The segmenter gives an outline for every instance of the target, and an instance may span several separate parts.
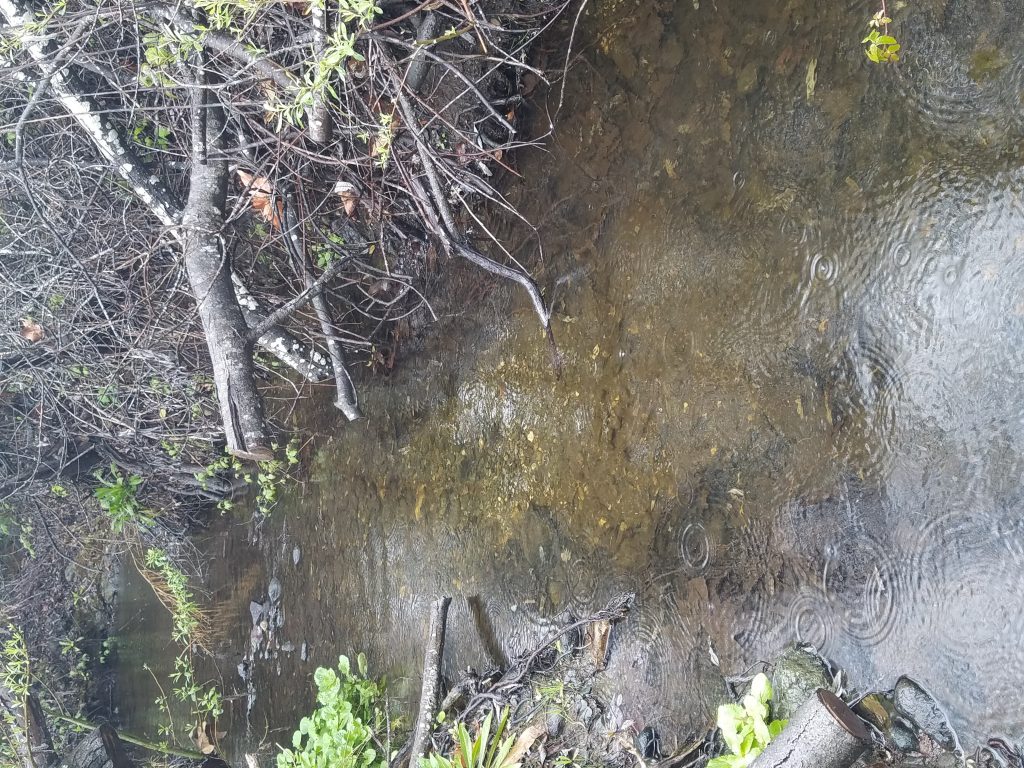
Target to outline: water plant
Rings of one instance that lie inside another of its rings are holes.
[[[336,669],[320,667],[314,672],[314,681],[317,687],[317,707],[310,716],[302,718],[292,738],[292,748],[282,748],[277,757],[277,768],[386,768],[389,758],[386,748],[381,747],[381,737],[386,737],[387,720],[383,702],[385,684],[367,677],[367,662],[364,654],[358,654],[354,672],[347,656],[341,655]]]
[[[257,468],[255,475],[246,469],[238,458],[227,453],[210,463],[194,475],[204,489],[212,478],[220,474],[229,474],[251,486],[254,480],[257,486],[256,505],[258,513],[264,517],[269,516],[277,502],[279,491],[289,479],[288,469],[298,464],[298,440],[294,438],[284,446],[284,459],[275,458],[256,462]],[[226,499],[218,502],[217,506],[223,513],[235,506],[230,500]],[[276,442],[270,446],[275,453],[281,448]]]
[[[732,703],[719,706],[717,716],[717,725],[724,741],[731,753],[713,758],[708,764],[708,768],[746,768],[785,727],[786,720],[769,720],[772,691],[771,682],[764,673],[760,673],[752,679],[750,691],[739,704]]]
[[[145,566],[155,574],[156,578],[146,574],[148,580],[161,601],[172,615],[173,623],[172,636],[175,641],[184,644],[190,644],[193,640],[200,623],[201,611],[188,584],[186,575],[172,563],[166,551],[150,547],[145,553]]]

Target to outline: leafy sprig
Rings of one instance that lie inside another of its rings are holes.
[[[772,694],[771,682],[765,674],[761,673],[754,677],[750,691],[739,704],[725,704],[718,707],[717,724],[726,745],[732,753],[713,758],[706,768],[745,768],[753,762],[786,725],[784,720],[769,720],[770,710],[769,704]]]
[[[865,54],[872,61],[876,63],[893,63],[899,60],[898,52],[902,49],[896,38],[888,34],[888,24],[892,22],[892,18],[887,17],[884,5],[868,22],[870,29],[869,34],[862,40],[862,44],[866,44]]]

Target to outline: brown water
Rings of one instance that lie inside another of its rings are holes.
[[[584,613],[624,588],[638,593],[638,607],[617,637],[607,680],[622,715],[661,727],[667,744],[708,723],[721,686],[708,645],[733,674],[797,638],[811,642],[846,667],[859,688],[889,687],[900,673],[916,677],[945,704],[967,747],[988,735],[1020,736],[1024,728],[1024,610],[1021,470],[1024,466],[1024,1],[916,1],[894,12],[906,56],[897,66],[871,66],[857,46],[874,7],[862,2],[688,0],[677,2],[592,2],[550,153],[527,156],[510,194],[540,230],[547,254],[537,270],[550,296],[558,284],[554,329],[566,363],[559,379],[524,297],[503,287],[456,302],[425,350],[408,357],[390,379],[363,382],[365,421],[347,426],[329,406],[327,393],[295,416],[298,427],[314,431],[302,484],[286,496],[254,546],[251,526],[223,521],[200,544],[209,555],[212,600],[235,628],[220,658],[225,688],[243,694],[233,705],[229,741],[237,750],[284,738],[311,701],[311,670],[360,649],[407,692],[416,687],[427,604],[438,593],[455,595],[446,670],[487,665],[523,649],[566,609]],[[255,705],[246,725],[244,687],[233,670],[248,637],[248,601],[261,599],[271,575],[283,583],[285,622],[279,637],[296,649],[257,663]],[[127,675],[126,691],[148,701],[143,681]]]

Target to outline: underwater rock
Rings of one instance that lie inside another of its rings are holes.
[[[280,601],[282,594],[282,586],[280,581],[275,577],[271,579],[271,580],[268,586],[268,598],[272,603],[276,603]]]
[[[933,697],[911,678],[902,677],[897,681],[893,694],[893,702],[896,710],[910,721],[940,747],[948,752],[953,752],[959,750],[959,741],[945,714]]]
[[[776,662],[772,677],[772,717],[779,719],[788,719],[804,701],[808,699],[819,687],[831,690],[832,678],[826,663],[818,654],[801,645],[793,645],[786,650]]]
[[[759,65],[755,62],[751,62],[744,67],[740,72],[737,78],[737,88],[740,94],[746,95],[754,91],[759,83]]]
[[[875,727],[882,735],[887,746],[895,751],[904,752],[915,752],[918,748],[917,738],[912,729],[896,711],[893,703],[890,697],[883,693],[875,692],[866,696],[852,708],[863,719]]]

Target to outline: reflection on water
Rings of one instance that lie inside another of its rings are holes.
[[[638,592],[639,606],[617,639],[608,680],[624,712],[663,727],[667,744],[705,723],[720,691],[708,646],[731,674],[800,637],[844,664],[861,687],[888,687],[901,672],[918,678],[946,704],[967,745],[989,734],[1020,734],[1019,692],[1024,684],[1021,475],[1024,464],[1024,169],[1024,1],[923,0],[896,14],[905,60],[891,67],[870,66],[857,46],[873,7],[860,3],[702,1],[597,3],[583,36],[589,43],[572,74],[553,152],[525,159],[523,183],[511,190],[546,241],[545,284],[567,275],[556,308],[555,331],[566,363],[559,379],[525,300],[503,287],[441,326],[430,348],[407,360],[393,379],[364,384],[367,421],[345,426],[322,398],[299,417],[300,427],[317,431],[304,484],[285,499],[254,548],[247,527],[222,524],[207,538],[214,601],[239,627],[221,659],[226,685],[245,692],[233,670],[247,639],[248,606],[276,575],[284,586],[282,643],[308,644],[309,662],[284,649],[257,665],[257,701],[247,730],[242,697],[232,710],[235,747],[283,737],[311,701],[311,669],[343,652],[366,650],[373,664],[415,690],[428,602],[441,591],[471,598],[454,602],[446,669],[494,663],[521,650],[564,611],[593,609],[623,588]]]

